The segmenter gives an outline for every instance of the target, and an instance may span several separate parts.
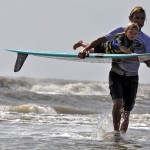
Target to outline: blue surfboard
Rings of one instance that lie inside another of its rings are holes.
[[[66,52],[50,51],[35,51],[31,50],[15,49],[5,49],[5,50],[13,52],[26,54],[31,55],[45,56],[48,57],[67,57],[78,58],[78,53],[72,52]],[[146,53],[136,54],[135,53],[131,54],[113,54],[97,53],[90,53],[92,54],[88,54],[90,55],[86,57],[91,58],[112,58],[110,59],[114,58],[118,59],[119,58],[126,58],[133,57],[142,56],[146,56],[150,55],[150,53]]]
[[[93,63],[107,63],[111,62],[112,59],[127,59],[131,61],[142,62],[148,60],[150,60],[150,53],[135,54],[113,54],[95,53],[91,53],[84,59],[82,59],[78,58],[78,53],[74,52],[67,52],[49,51],[35,51],[31,50],[15,49],[4,49],[11,52],[14,52],[18,54],[14,70],[16,72],[20,70],[24,63],[28,55],[32,55],[37,56],[46,57],[54,59],[74,61],[88,62]]]

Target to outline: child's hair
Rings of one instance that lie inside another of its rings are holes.
[[[139,31],[139,27],[137,23],[129,23],[125,29],[125,31],[132,30],[133,29],[137,29],[135,30]]]
[[[145,10],[140,6],[138,6],[134,8],[133,9],[130,14],[129,17],[130,21],[131,20],[134,14],[137,13],[144,13],[145,14],[145,18],[146,16]]]

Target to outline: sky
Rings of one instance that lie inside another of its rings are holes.
[[[28,56],[28,57],[22,69],[16,73],[13,71],[15,62],[17,57],[16,53],[12,53],[4,50],[5,48],[20,49],[26,49],[44,51],[44,50],[48,51],[73,52],[73,44],[82,39],[84,42],[90,43],[97,38],[106,34],[110,31],[118,27],[127,25],[129,20],[128,19],[131,10],[136,6],[142,6],[146,12],[147,18],[145,25],[141,30],[150,36],[150,8],[149,10],[150,0],[87,0],[17,0],[0,0],[0,70],[0,76],[20,77],[45,78],[65,79],[72,80],[81,80],[96,81],[107,82],[110,68],[111,68],[111,64],[106,64],[75,62],[55,60],[47,58]],[[140,79],[140,83],[150,83],[150,69],[145,64],[141,64],[139,71]],[[79,49],[77,52],[81,51],[83,49]]]

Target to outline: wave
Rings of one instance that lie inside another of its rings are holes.
[[[10,106],[0,105],[0,112],[4,112],[15,113],[28,113],[43,114],[56,114],[56,111],[51,107],[46,106],[42,106],[34,104],[24,104],[22,105],[14,106]]]
[[[52,106],[54,107],[46,106],[42,106],[34,104],[22,104],[24,105],[13,106],[0,105],[0,112],[15,113],[23,113],[28,114],[32,113],[37,114],[50,114],[48,115],[55,114],[78,114],[82,115],[93,114],[95,113],[85,110],[83,110],[72,108],[60,106]]]
[[[33,92],[41,94],[50,94],[75,95],[106,95],[109,93],[108,90],[108,84],[106,83],[97,82],[79,81],[60,80],[48,79],[41,79],[23,78],[9,78],[1,77],[0,80],[0,88],[3,89],[13,90],[18,91],[23,91],[21,90]]]
[[[16,78],[10,77],[0,77],[0,92],[6,92],[9,91],[9,93],[17,92],[18,91],[29,92],[46,95],[87,95],[85,96],[92,95],[109,95],[109,87],[108,83],[91,81],[75,81],[71,80],[51,79],[37,79],[20,77]],[[138,93],[139,99],[149,99],[150,97],[150,90],[149,92],[150,85],[148,84],[140,84],[139,86]]]
[[[93,82],[95,83],[86,83],[78,82],[76,83],[67,83],[63,85],[50,83],[44,84],[40,84],[34,85],[31,89],[32,92],[40,93],[45,94],[58,94],[67,95],[65,94],[74,95],[106,95],[108,94],[108,90],[107,86],[108,86],[107,84],[97,83]]]
[[[22,90],[20,89],[24,90],[22,89],[26,90],[24,89],[30,89],[32,87],[32,83],[33,84],[31,79],[29,78],[23,78],[25,77],[20,78],[6,77],[0,77],[0,88],[3,89],[9,89]]]

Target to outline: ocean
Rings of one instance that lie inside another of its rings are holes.
[[[62,80],[58,79],[43,79],[19,77],[0,77],[0,150],[104,150],[113,150],[117,149],[122,150],[135,149],[150,150],[150,84],[139,84],[138,92],[135,106],[131,114],[129,128],[127,132],[124,136],[125,142],[115,143],[113,137],[112,116],[111,118],[112,105],[112,101],[110,96],[107,82],[85,81]]]

